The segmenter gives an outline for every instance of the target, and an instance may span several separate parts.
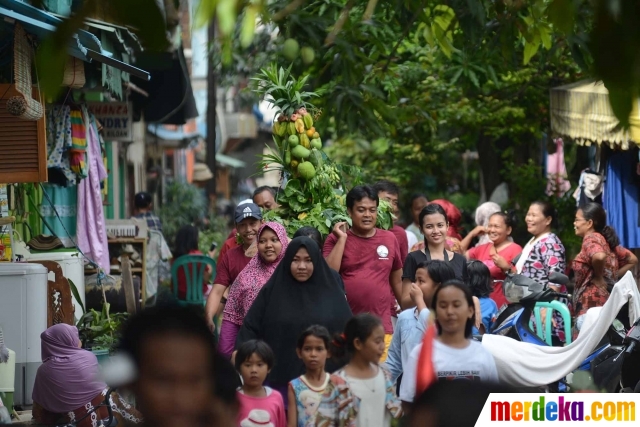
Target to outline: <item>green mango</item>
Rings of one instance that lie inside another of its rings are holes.
[[[311,151],[301,145],[292,148],[291,153],[293,156],[299,159],[308,159],[311,154]]]
[[[307,161],[300,163],[298,166],[298,172],[303,179],[308,180],[312,179],[315,176],[316,172],[315,168],[311,162],[305,162]]]
[[[283,44],[282,49],[282,53],[285,58],[290,61],[294,61],[298,57],[299,51],[299,43],[295,39],[289,38]]]

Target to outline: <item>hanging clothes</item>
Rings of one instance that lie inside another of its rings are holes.
[[[576,199],[576,204],[578,208],[582,207],[589,203],[594,202],[602,205],[602,194],[604,187],[604,177],[593,170],[587,169],[581,173],[579,181],[578,187],[572,196]]]
[[[556,152],[552,154],[548,154],[546,167],[548,183],[546,193],[550,196],[561,196],[568,192],[571,188],[571,184],[567,179],[568,176],[565,163],[564,156],[563,140],[561,138],[557,138],[553,141],[556,145]]]
[[[639,195],[638,176],[636,172],[637,164],[637,156],[628,151],[612,153],[607,166],[606,179],[603,200],[603,204],[607,212],[608,224],[615,229],[619,237],[621,246],[631,249],[640,247],[640,230],[638,223]]]
[[[105,219],[101,191],[101,181],[108,177],[103,161],[96,122],[93,116],[89,116],[87,109],[83,106],[83,115],[87,130],[87,151],[88,175],[86,179],[82,180],[78,186],[77,237],[77,245],[85,255],[94,261],[108,274],[110,270],[110,263]]]
[[[75,185],[77,180],[75,172],[71,169],[69,155],[69,150],[73,147],[71,121],[71,108],[67,105],[53,105],[48,108],[46,114],[47,146],[47,166],[49,170],[49,182],[54,182],[62,186]]]
[[[67,187],[63,187],[55,184],[44,183],[43,188],[48,197],[43,197],[40,207],[40,212],[47,225],[44,230],[45,235],[52,233],[59,238],[65,247],[74,247],[74,241],[76,240],[77,218],[77,206],[78,187],[75,185]]]
[[[83,117],[83,112],[75,109],[71,111],[71,128],[72,146],[69,151],[69,160],[72,171],[82,179],[87,177],[87,153],[87,132]]]

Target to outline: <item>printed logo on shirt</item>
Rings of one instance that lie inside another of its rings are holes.
[[[252,409],[246,418],[240,422],[240,427],[274,427],[274,424],[271,420],[269,412],[259,409]]]
[[[481,381],[480,372],[478,371],[438,371],[437,375],[439,379],[446,380],[460,380],[477,381]]]
[[[382,259],[388,259],[389,252],[388,248],[384,245],[381,245],[377,247],[377,253],[381,260]]]

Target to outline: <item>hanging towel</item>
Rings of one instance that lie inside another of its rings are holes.
[[[554,141],[556,145],[556,153],[547,155],[547,163],[546,167],[548,183],[547,184],[547,195],[552,196],[552,195],[561,196],[568,192],[571,188],[571,184],[567,179],[567,172],[564,157],[563,140],[557,137]]]
[[[629,319],[637,319],[640,315],[640,296],[635,281],[631,272],[627,272],[625,276],[615,285],[609,298],[603,307],[596,307],[589,310],[577,340],[568,346],[562,347],[541,346],[522,342],[500,335],[483,335],[482,345],[493,355],[497,368],[500,382],[509,385],[517,387],[537,387],[547,385],[563,378],[577,368],[596,347],[609,328],[622,307],[629,301]]]
[[[89,119],[89,113],[84,109],[84,117],[89,125],[87,134],[88,150],[88,177],[80,182],[78,186],[77,239],[78,246],[85,255],[94,261],[108,274],[110,270],[110,265],[106,227],[103,205],[100,184],[108,175],[102,160],[97,129],[94,121]]]
[[[43,231],[47,234],[52,234],[58,237],[64,246],[68,248],[75,246],[76,233],[77,211],[79,205],[77,203],[78,187],[75,185],[67,187],[58,186],[57,184],[44,183],[43,188],[48,197],[43,197],[40,207],[40,213],[47,225]]]
[[[82,112],[78,110],[71,110],[71,127],[72,145],[70,151],[70,164],[71,168],[80,178],[87,178],[87,133],[83,118]]]

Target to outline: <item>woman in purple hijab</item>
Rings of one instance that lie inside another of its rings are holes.
[[[96,356],[89,351],[80,348],[79,332],[75,326],[64,324],[58,324],[49,328],[41,334],[41,352],[43,364],[38,368],[32,396],[34,402],[33,409],[33,417],[38,424],[55,424],[81,418],[87,413],[87,406],[94,407],[103,403],[108,389],[107,385],[98,379],[99,367]],[[112,406],[115,412],[133,422],[141,420],[136,411],[118,397],[112,396]],[[108,418],[107,408],[103,407],[96,410],[96,415],[88,416],[80,425],[92,426],[96,420]]]

